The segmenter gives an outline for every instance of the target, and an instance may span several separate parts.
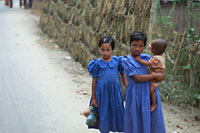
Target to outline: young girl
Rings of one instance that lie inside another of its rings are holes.
[[[150,102],[149,87],[149,83],[148,81],[153,79],[162,80],[164,75],[161,73],[157,73],[147,74],[147,66],[144,65],[136,61],[135,59],[138,55],[143,60],[147,61],[150,59],[150,55],[146,54],[142,54],[143,51],[145,47],[147,38],[145,34],[141,32],[133,32],[130,36],[130,55],[124,56],[122,62],[128,82],[128,84],[126,90],[126,105],[125,109],[124,126],[124,132],[127,133],[165,133],[165,126],[164,121],[161,104],[159,93],[158,89],[156,89],[156,96],[157,108],[151,114],[150,109]]]
[[[120,82],[119,73],[120,72],[123,82],[126,86],[127,83],[123,68],[121,64],[122,57],[120,57],[112,56],[112,52],[114,49],[115,44],[114,40],[110,37],[109,36],[105,36],[100,39],[99,44],[99,50],[101,57],[102,58],[91,60],[88,65],[88,70],[92,75],[93,79],[92,80],[92,92],[91,105],[96,108],[99,118],[99,122],[96,126],[92,127],[89,126],[89,128],[95,128],[100,130],[100,132],[104,133],[108,133],[109,131],[118,132],[123,132],[124,130],[124,112],[123,99],[122,90]]]
[[[151,59],[147,61],[140,59],[140,56],[138,56],[135,58],[136,60],[137,61],[144,65],[149,66],[148,72],[149,74],[154,73],[164,73],[165,65],[165,57],[164,52],[167,46],[166,41],[162,39],[155,39],[157,40],[153,40],[151,44],[149,45],[148,49],[150,49],[154,55]],[[152,80],[150,80],[150,89],[151,103],[152,101],[150,110],[151,112],[154,111],[157,105],[156,104],[156,97],[155,90],[161,82],[161,81],[154,79]]]

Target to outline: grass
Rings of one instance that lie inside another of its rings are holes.
[[[169,74],[165,74],[165,80],[161,83],[159,87],[161,95],[161,97],[164,102],[168,102],[176,105],[183,106],[190,106],[198,108],[200,108],[200,92],[199,88],[195,89],[190,89],[188,84],[181,80],[183,78],[177,75],[176,76]]]

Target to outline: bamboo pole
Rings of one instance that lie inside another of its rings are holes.
[[[186,32],[187,34],[186,29],[182,37],[181,43],[179,49],[178,54],[175,61],[172,71],[173,75],[174,74],[177,67],[177,64],[180,56],[181,50],[182,47],[185,39],[186,34]]]
[[[158,2],[160,1],[156,0],[152,0],[152,2],[150,12],[149,28],[148,35],[148,42],[151,42],[153,39],[153,32],[154,26],[156,23],[157,14],[158,8]]]

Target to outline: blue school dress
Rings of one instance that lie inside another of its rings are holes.
[[[135,60],[132,56],[128,55],[123,58],[122,62],[128,82],[128,85],[126,89],[126,105],[125,109],[124,126],[124,132],[127,133],[166,133],[165,128],[162,110],[160,97],[158,89],[156,89],[157,105],[157,107],[154,112],[150,113],[150,98],[149,81],[145,82],[137,82],[130,77],[130,76],[137,75],[146,75],[147,73],[147,66],[141,64]],[[143,60],[147,61],[151,58],[150,55],[146,54],[141,54],[140,57]]]
[[[121,64],[122,57],[120,57],[112,56],[112,60],[108,62],[103,61],[101,58],[94,60],[90,61],[88,65],[88,70],[92,75],[93,78],[97,78],[95,92],[96,99],[98,105],[97,110],[99,117],[99,124],[93,127],[89,126],[89,128],[94,128],[99,129],[101,133],[108,133],[109,131],[118,132],[123,132],[124,130],[124,110],[123,99],[122,90],[119,77],[119,72],[124,75],[124,71],[123,68]]]

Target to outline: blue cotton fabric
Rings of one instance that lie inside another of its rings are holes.
[[[123,57],[122,63],[123,67],[124,67],[128,82],[128,85],[126,89],[126,105],[125,109],[124,126],[124,132],[127,133],[166,133],[165,128],[162,110],[160,98],[159,91],[160,90],[156,89],[157,105],[157,107],[154,112],[150,113],[150,98],[149,85],[149,81],[143,82],[137,82],[131,78],[131,76],[136,75],[146,75],[147,73],[147,66],[141,64],[135,60],[132,56],[128,55]],[[147,61],[151,58],[150,55],[146,54],[140,54],[140,58],[143,60]]]
[[[95,94],[98,106],[96,109],[98,113],[100,121],[101,122],[97,125],[93,127],[88,127],[91,128],[95,128],[99,129],[101,133],[108,133],[109,131],[118,132],[123,132],[124,130],[124,110],[123,99],[122,90],[119,77],[119,71],[121,73],[120,74],[124,74],[124,70],[121,63],[122,57],[120,57],[112,56],[112,60],[108,62],[104,61],[100,58],[96,60],[91,60],[88,65],[88,70],[91,74],[93,78],[97,78],[96,86],[95,90]]]

